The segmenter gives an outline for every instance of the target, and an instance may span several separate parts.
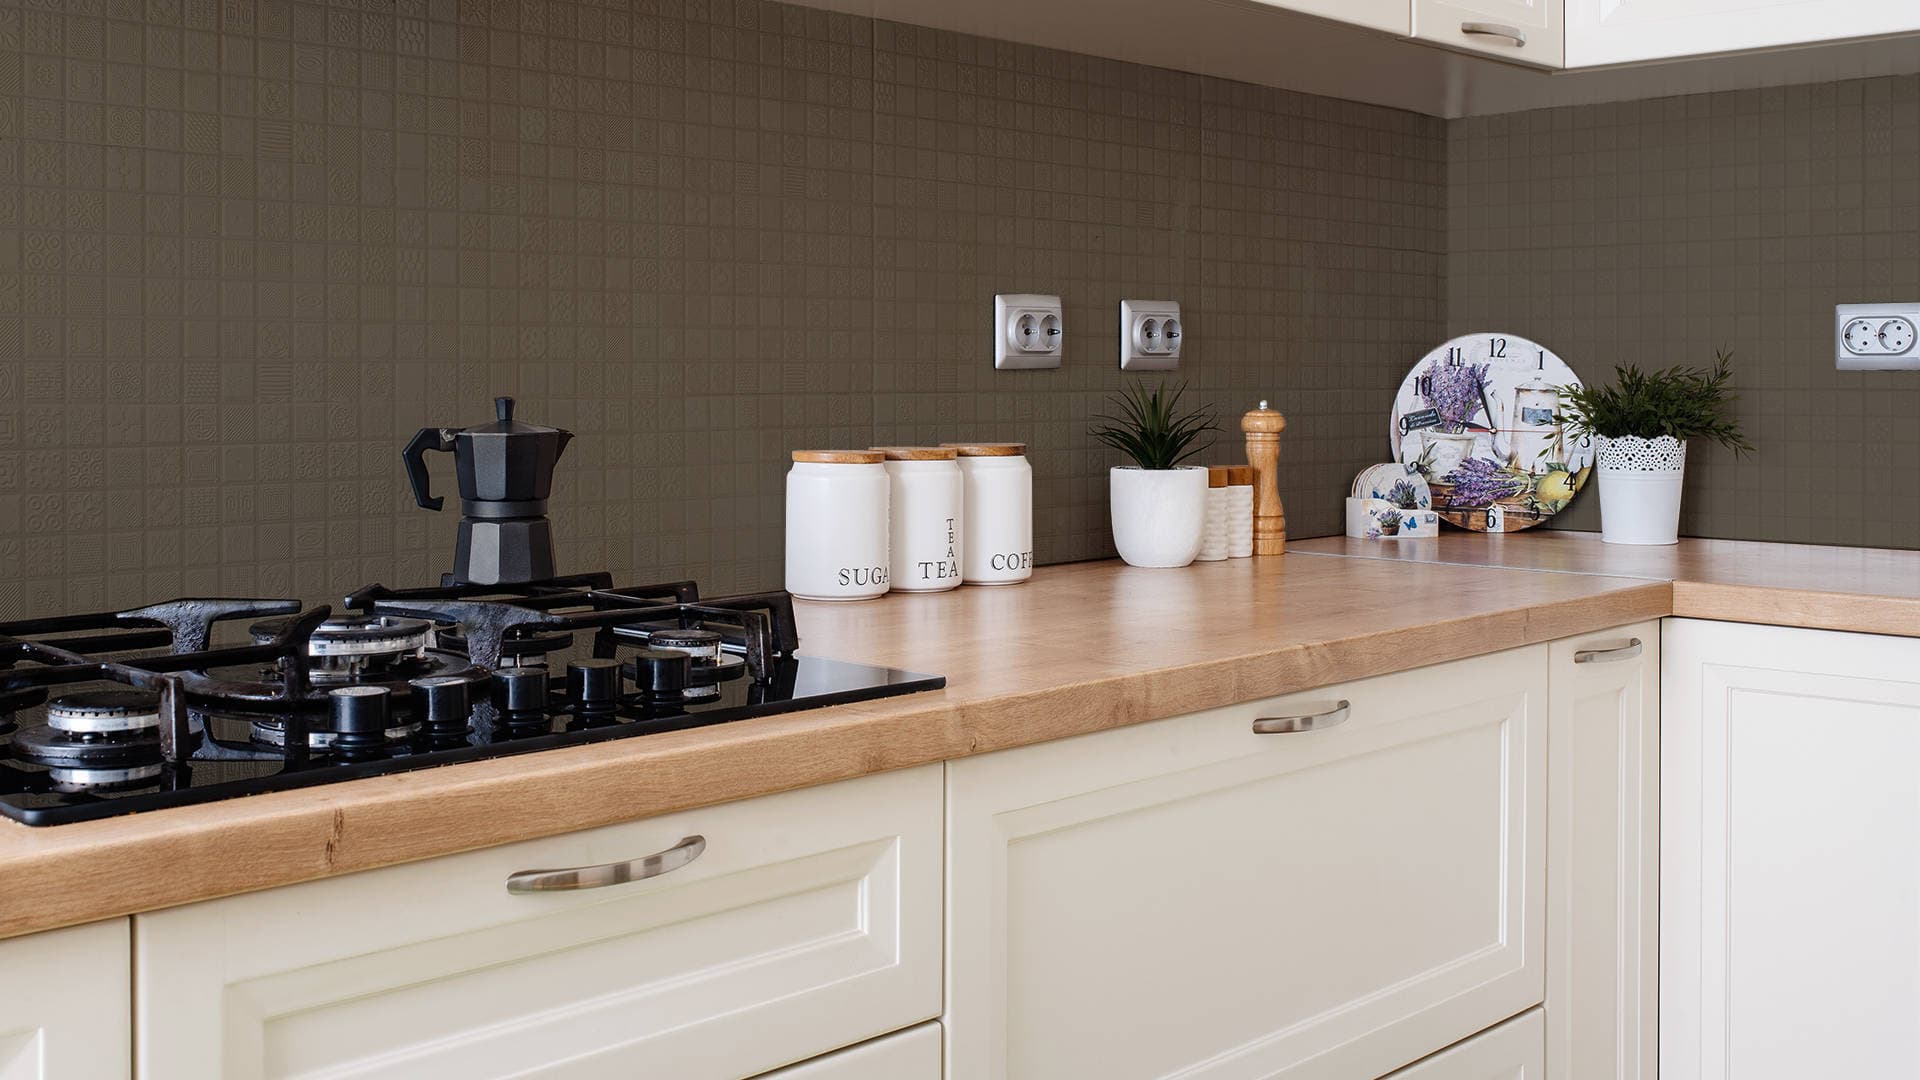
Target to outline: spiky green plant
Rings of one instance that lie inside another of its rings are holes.
[[[1143,470],[1171,470],[1211,445],[1212,439],[1195,446],[1197,439],[1217,430],[1210,407],[1202,407],[1183,411],[1179,405],[1187,387],[1183,382],[1169,393],[1164,384],[1148,392],[1142,384],[1134,384],[1112,399],[1119,415],[1101,414],[1095,418],[1105,422],[1091,429],[1095,438],[1128,456]]]
[[[1560,388],[1567,407],[1557,418],[1575,438],[1591,435],[1613,438],[1631,436],[1652,439],[1667,435],[1681,441],[1697,438],[1717,443],[1741,455],[1753,449],[1729,414],[1735,396],[1729,391],[1731,352],[1717,350],[1712,371],[1678,365],[1645,373],[1633,365],[1616,367],[1616,382],[1609,386],[1569,386]]]

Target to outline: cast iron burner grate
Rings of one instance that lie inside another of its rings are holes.
[[[347,614],[286,599],[183,599],[132,610],[0,623],[0,814],[34,825],[55,824],[672,730],[939,688],[944,678],[800,654],[793,605],[784,591],[707,600],[690,581],[615,588],[609,574],[595,573],[515,586],[460,586],[399,590],[373,584],[346,597]]]

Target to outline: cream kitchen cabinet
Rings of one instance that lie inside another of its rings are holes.
[[[947,1076],[955,1080],[1057,1080],[1064,1077],[1378,1077],[1539,1003],[1543,997],[1548,651],[1544,645],[948,763]]]
[[[0,1080],[108,1080],[131,1077],[131,1031],[129,925],[124,918],[0,941],[0,969],[10,989],[6,1010],[0,1016]]]
[[[1687,620],[1667,621],[1662,656],[1660,1074],[1663,1080],[1784,1080],[1920,1076],[1920,821],[1920,641],[1882,636]]]
[[[1552,643],[1549,684],[1546,1068],[1556,1080],[1654,1080],[1657,1069],[1659,853],[1659,623],[1652,622]]]
[[[137,1068],[143,1080],[263,1080],[270,1077],[442,1078],[671,1076],[677,1080],[738,1080],[934,1018],[940,1010],[942,769],[929,766],[162,911],[135,918]],[[545,887],[539,892],[509,892],[508,880]],[[592,869],[652,855],[620,871]]]
[[[1566,63],[1570,68],[1807,44],[1920,31],[1920,4],[1910,0],[1566,0]]]
[[[1267,6],[1321,17],[1380,30],[1403,36],[1410,34],[1410,9],[1408,0],[1255,0]]]
[[[1393,1074],[1386,1080],[1540,1080],[1547,1075],[1543,1049],[1545,1023],[1540,1009],[1534,1009]],[[1556,1080],[1570,1074],[1555,1071]]]
[[[1411,0],[1412,30],[1416,38],[1520,63],[1549,67],[1562,66],[1567,48],[1563,0]]]
[[[763,1076],[760,1080],[941,1080],[941,1043],[939,1023],[931,1022],[915,1028],[877,1039]]]

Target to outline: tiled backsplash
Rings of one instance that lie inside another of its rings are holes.
[[[1441,121],[1406,113],[770,3],[418,0],[331,6],[264,0],[0,0],[0,618],[212,592],[329,598],[363,581],[426,584],[450,563],[455,519],[412,507],[397,453],[416,427],[484,422],[495,393],[519,396],[521,417],[576,430],[553,497],[563,571],[605,567],[624,578],[699,577],[720,590],[778,584],[787,450],[970,437],[1029,440],[1036,472],[1036,550],[1043,562],[1109,555],[1104,469],[1085,428],[1118,385],[1116,307],[1122,297],[1180,299],[1188,329],[1186,375],[1223,421],[1216,461],[1239,460],[1238,413],[1266,396],[1293,418],[1281,453],[1291,524],[1298,535],[1338,531],[1338,494],[1356,467],[1381,456],[1384,404],[1408,362],[1442,336],[1446,130]],[[995,291],[1057,291],[1066,298],[1066,364],[1060,371],[994,374],[987,322]]]
[[[1839,303],[1920,299],[1920,77],[1899,77],[1549,110],[1454,121],[1449,125],[1448,323],[1453,334],[1503,328],[1546,343],[1588,380],[1609,381],[1615,364],[1710,366],[1717,346],[1733,349],[1741,421],[1759,452],[1743,461],[1715,447],[1690,446],[1681,528],[1686,535],[1920,548],[1920,374],[1835,371],[1832,308]],[[1591,529],[1599,524],[1597,495],[1586,494],[1554,524]]]

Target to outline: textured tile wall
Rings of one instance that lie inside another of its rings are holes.
[[[1296,534],[1338,531],[1336,494],[1354,469],[1382,453],[1382,404],[1405,365],[1442,331],[1446,128],[1431,118],[770,3],[690,0],[400,0],[330,5],[249,0],[0,0],[0,618],[212,592],[331,597],[360,582],[429,583],[450,563],[454,518],[414,509],[396,455],[416,427],[484,422],[493,394],[517,395],[523,417],[576,430],[554,492],[562,569],[609,568],[624,578],[700,577],[719,590],[778,584],[787,449],[965,437],[1030,440],[1037,472],[1037,557],[1051,562],[1108,555],[1103,455],[1084,432],[1117,378],[1115,308],[1121,296],[1178,298],[1186,306],[1189,376],[1229,429],[1216,460],[1238,459],[1236,415],[1264,395],[1290,414],[1284,482]],[[986,323],[995,291],[1060,291],[1067,300],[1066,368],[995,376]]]
[[[1920,547],[1920,373],[1838,373],[1832,364],[1834,304],[1920,299],[1920,77],[1901,77],[1539,111],[1455,121],[1449,125],[1448,322],[1452,333],[1505,328],[1548,344],[1586,378],[1606,380],[1615,364],[1709,364],[1717,346],[1735,351],[1741,420],[1760,452],[1744,461],[1716,448],[1690,447],[1682,533],[1781,541]],[[1585,494],[1555,524],[1598,528],[1598,496]]]

